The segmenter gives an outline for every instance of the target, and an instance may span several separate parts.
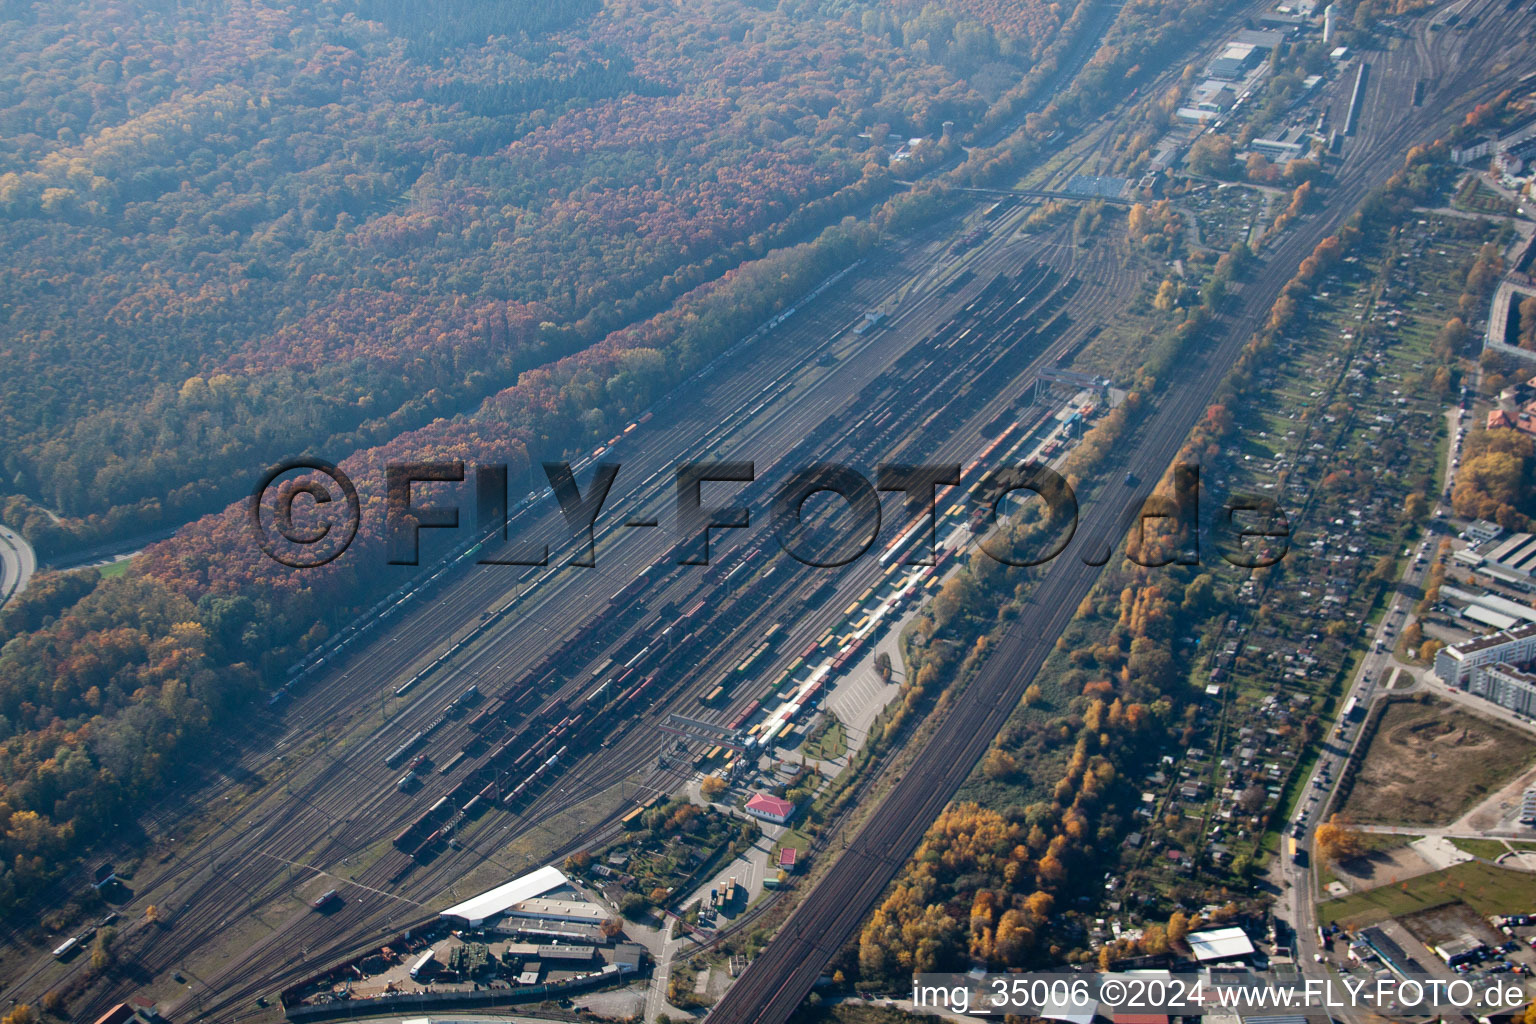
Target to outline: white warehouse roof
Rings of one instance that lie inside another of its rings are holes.
[[[1186,938],[1197,960],[1201,962],[1243,958],[1254,953],[1254,947],[1241,927],[1228,927],[1189,933]]]
[[[1476,605],[1468,605],[1464,611],[1465,617],[1471,620],[1493,628],[1497,630],[1504,630],[1512,628],[1520,622],[1515,617]]]
[[[532,899],[561,886],[569,884],[568,880],[560,870],[552,866],[546,866],[442,911],[440,916],[458,918],[472,925],[478,925],[487,919],[505,912],[516,904]]]
[[[1441,587],[1441,594],[1446,598],[1481,607],[1514,618],[1518,621],[1536,622],[1536,610],[1526,605],[1492,594],[1473,592],[1454,587]]]

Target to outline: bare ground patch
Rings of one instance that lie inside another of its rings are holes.
[[[1385,711],[1343,810],[1347,816],[1357,822],[1410,825],[1447,825],[1536,759],[1536,746],[1523,733],[1440,701],[1393,702]]]
[[[1434,871],[1435,867],[1407,845],[1374,851],[1334,866],[1332,873],[1352,891],[1362,891],[1408,879]]]
[[[1502,942],[1502,937],[1496,935],[1485,920],[1465,903],[1458,901],[1401,917],[1397,920],[1412,934],[1429,947],[1455,940],[1465,935],[1473,935],[1480,941],[1492,945]]]

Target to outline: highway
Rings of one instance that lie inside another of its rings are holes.
[[[31,545],[18,534],[6,527],[0,525],[0,606],[4,604],[17,594],[25,590],[36,570],[36,557]]]
[[[708,1015],[712,1024],[782,1024],[810,991],[829,959],[853,936],[884,889],[906,863],[924,833],[982,755],[1099,574],[1074,560],[1071,548],[1044,573],[1024,614],[1002,639],[941,726],[844,853],[788,919],[779,933]],[[1477,24],[1465,31],[1432,30],[1423,21],[1384,56],[1372,55],[1374,67],[1357,138],[1349,141],[1324,214],[1298,225],[1263,260],[1263,266],[1224,314],[1225,336],[1215,348],[1200,355],[1170,386],[1120,464],[1141,479],[1156,480],[1178,450],[1241,347],[1259,324],[1302,258],[1399,167],[1410,145],[1432,140],[1454,125],[1479,100],[1489,99],[1524,73],[1522,61],[1536,14],[1528,5],[1506,6],[1504,0],[1467,5]],[[1115,524],[1118,509],[1103,500],[1084,508],[1080,536],[1094,537]],[[1418,81],[1429,83],[1422,107],[1410,102]]]

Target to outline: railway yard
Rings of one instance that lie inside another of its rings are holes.
[[[1118,227],[1084,240],[1072,222],[1021,231],[1048,192],[1110,143],[1116,124],[1095,127],[1037,196],[978,201],[963,218],[900,240],[840,273],[575,466],[580,481],[600,461],[621,466],[595,530],[595,568],[564,564],[577,551],[547,490],[516,503],[507,535],[551,543],[549,568],[493,564],[505,542],[452,539],[464,557],[326,646],[250,726],[249,754],[188,806],[169,807],[144,823],[149,853],[117,884],[118,950],[133,972],[81,987],[70,1011],[92,1020],[133,991],[149,991],[170,1020],[278,1019],[277,994],[400,933],[436,925],[438,910],[475,892],[611,840],[639,809],[684,791],[706,773],[748,781],[816,708],[842,672],[870,652],[882,629],[933,596],[971,538],[962,495],[988,471],[1032,453],[1073,413],[1091,422],[1130,382],[1063,374],[1109,325],[1152,331],[1156,317],[1132,311],[1133,300],[1165,272],[1162,260],[1132,251]],[[786,1021],[860,924],[982,755],[1098,576],[1102,546],[1117,541],[1302,259],[1400,165],[1408,148],[1435,138],[1526,71],[1519,63],[1536,10],[1507,0],[1460,0],[1453,32],[1438,14],[1403,22],[1352,104],[1357,75],[1342,74],[1326,85],[1333,122],[1354,120],[1320,212],[1305,217],[1260,255],[1255,269],[1219,308],[1215,330],[1158,389],[1147,417],[1112,455],[1065,554],[1036,574],[1026,611],[963,690],[944,703],[933,741],[913,752],[902,771],[860,781],[881,797],[811,885],[796,891],[786,921],[708,1015],[721,1024]],[[868,552],[834,569],[803,564],[779,549],[766,514],[775,491],[793,471],[821,462],[844,463],[874,481],[879,464],[954,465],[961,484],[939,500],[938,559],[932,567],[903,561],[926,534],[893,492],[883,501],[884,522]],[[709,484],[704,503],[750,506],[751,527],[712,530],[709,565],[680,565],[672,529],[675,467],[701,461],[752,462],[752,481]],[[85,963],[37,955],[6,991],[29,997],[68,985]]]
[[[143,864],[133,879],[132,908],[155,905],[163,923],[126,929],[121,939],[152,972],[169,970],[218,945],[235,912],[263,919],[246,950],[196,977],[216,996],[195,1000],[210,1017],[241,1008],[361,937],[427,916],[425,906],[475,867],[500,864],[498,848],[547,826],[577,799],[624,787],[629,799],[547,852],[554,858],[586,844],[641,799],[676,788],[690,775],[698,750],[658,766],[657,751],[671,744],[656,728],[672,708],[725,725],[762,700],[762,691],[743,686],[714,709],[699,703],[775,623],[783,635],[757,678],[772,678],[825,635],[847,606],[884,577],[892,564],[871,555],[837,571],[805,567],[779,552],[760,526],[740,540],[717,534],[710,568],[672,566],[664,533],[618,528],[599,536],[596,571],[481,567],[404,608],[395,628],[294,684],[291,705],[273,712],[270,753],[247,757],[245,778],[227,780],[212,803],[232,809],[158,865]],[[939,276],[876,332],[841,331],[882,296],[858,291],[828,296],[774,332],[740,375],[707,375],[682,416],[657,416],[614,448],[623,468],[604,516],[612,523],[667,515],[672,464],[708,456],[754,460],[762,468],[831,459],[869,467],[878,461],[970,464],[985,450],[1022,439],[1057,406],[1032,406],[1033,368],[1052,365],[1139,284],[1134,271],[1106,258],[1080,259],[1066,231],[1010,242],[1023,207],[1001,216],[988,240],[968,254],[963,272]],[[335,886],[346,903],[322,919],[291,895]],[[464,636],[467,622],[475,635],[446,664],[397,696],[399,690]],[[407,795],[397,787],[409,759],[423,754],[422,783]],[[511,521],[514,536],[539,535],[530,517],[553,509],[529,509]],[[759,470],[760,483],[741,489],[749,505],[779,481]],[[740,587],[737,566],[750,567],[755,583]],[[918,248],[906,256],[914,269],[929,258]],[[1012,386],[976,388],[983,376]]]

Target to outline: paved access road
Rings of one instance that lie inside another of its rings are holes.
[[[0,525],[0,606],[25,589],[36,570],[35,554],[30,544],[18,534],[6,527]]]

